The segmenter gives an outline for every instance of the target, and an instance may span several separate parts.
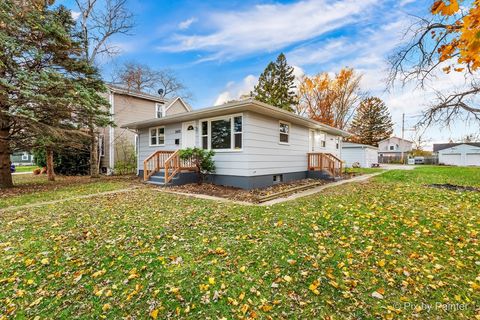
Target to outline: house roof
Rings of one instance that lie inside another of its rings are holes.
[[[279,108],[251,99],[247,99],[239,101],[235,101],[221,105],[206,108],[159,118],[131,123],[122,126],[122,128],[137,129],[145,128],[180,122],[208,118],[246,111],[250,111],[276,118],[285,121],[314,129],[319,129],[329,133],[346,137],[350,136],[351,134],[343,130],[329,126],[311,119],[300,116]]]
[[[360,148],[364,149],[365,148],[369,148],[373,149],[378,150],[378,147],[372,146],[373,145],[361,144],[349,142],[345,142],[342,144],[342,148]]]
[[[405,139],[395,136],[391,136],[393,137],[390,137],[386,139],[379,141],[379,143],[389,140],[393,138],[394,138],[405,141],[411,143],[412,143],[414,142],[407,139]]]
[[[136,97],[147,100],[149,100],[164,104],[170,101],[160,96],[157,96],[149,94],[144,92],[131,89],[111,84],[107,84],[108,89],[112,92],[114,93],[131,96]]]
[[[478,147],[480,147],[480,142],[463,142],[459,143],[450,143],[434,144],[433,147],[433,152],[437,152],[444,149],[448,149],[449,148],[458,146],[463,144]]]

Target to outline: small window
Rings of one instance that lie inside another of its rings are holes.
[[[159,103],[157,103],[156,106],[156,118],[163,118],[165,115],[164,105]]]
[[[208,149],[208,123],[207,121],[203,121],[201,124],[201,128],[202,144],[202,148],[204,149]]]
[[[21,161],[25,161],[29,160],[29,154],[26,152],[25,151],[22,155],[21,159],[23,160]]]
[[[273,182],[274,184],[283,182],[283,175],[274,175],[273,178]]]
[[[165,143],[165,128],[163,127],[160,127],[156,128],[151,128],[150,131],[150,145],[153,146],[157,146],[164,145]]]
[[[187,131],[189,131],[194,130],[194,126],[193,125],[189,125],[187,129]]]
[[[280,122],[279,125],[279,131],[280,129],[279,138],[279,142],[281,143],[288,144],[289,142],[290,124],[285,122]]]
[[[323,133],[319,135],[320,141],[320,147],[325,148],[326,146],[326,134]]]
[[[393,146],[390,146],[390,150],[392,151],[395,150],[395,146],[391,145]]]

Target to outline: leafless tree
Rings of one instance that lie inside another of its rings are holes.
[[[433,88],[436,94],[436,98],[426,109],[422,118],[418,123],[428,125],[436,123],[449,125],[457,119],[469,120],[473,118],[476,122],[480,120],[480,108],[478,104],[477,96],[480,92],[480,82],[475,78],[479,76],[467,67],[463,72],[465,80],[465,86],[461,89],[454,89],[449,92],[445,92],[435,88],[435,83],[442,75],[441,69],[445,67],[445,63],[440,57],[439,49],[444,45],[448,44],[452,40],[453,32],[461,28],[459,23],[466,14],[462,12],[451,17],[434,17],[429,19],[414,17],[415,21],[405,33],[404,40],[409,39],[393,53],[389,59],[390,71],[388,81],[391,88],[398,82],[404,87],[407,83],[414,83],[417,89]],[[453,58],[457,57],[458,53],[453,55]]]
[[[172,70],[168,69],[156,70],[146,65],[140,64],[136,62],[127,62],[113,73],[113,83],[121,85],[131,90],[143,91],[155,94],[161,89],[163,97],[168,98],[175,96],[180,96],[187,100],[191,98],[191,94],[186,87],[178,78]]]
[[[118,53],[118,48],[111,44],[112,37],[118,35],[128,35],[133,27],[133,16],[128,10],[126,4],[127,0],[74,0],[80,12],[78,23],[83,50],[85,58],[91,65],[95,65],[96,58],[101,55],[112,56]],[[91,150],[90,169],[91,177],[99,177],[99,171],[98,138],[98,133],[93,123],[89,128],[91,139]]]
[[[110,43],[112,37],[119,34],[128,35],[134,26],[133,21],[133,14],[129,12],[126,6],[127,0],[74,0],[80,12],[78,23],[80,30],[84,53],[87,60],[94,66],[97,56],[102,55],[112,56],[119,53],[119,49]]]

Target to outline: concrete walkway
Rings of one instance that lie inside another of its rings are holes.
[[[201,194],[186,193],[168,190],[168,188],[162,188],[156,189],[160,192],[162,192],[179,195],[200,199],[217,201],[221,202],[241,205],[254,206],[269,206],[304,197],[314,194],[318,193],[328,188],[329,188],[349,183],[360,182],[366,181],[371,178],[375,176],[379,175],[385,172],[385,171],[380,172],[358,176],[350,179],[337,181],[337,182],[330,183],[313,188],[290,195],[291,196],[282,197],[257,204],[258,203],[253,203],[228,199],[220,197],[213,196]]]
[[[355,177],[350,179],[337,181],[337,182],[330,183],[314,188],[310,189],[297,193],[293,194],[289,196],[275,199],[258,204],[258,205],[263,206],[269,206],[285,202],[304,197],[318,193],[328,188],[336,187],[337,186],[350,183],[367,181],[369,179],[373,177],[385,173],[383,172],[378,172],[376,173],[363,175]]]
[[[73,197],[49,201],[41,202],[34,203],[25,205],[8,207],[4,208],[0,208],[0,213],[8,211],[20,210],[32,208],[47,205],[59,203],[69,201],[81,199],[85,199],[99,196],[110,195],[120,193],[128,192],[140,188],[138,187],[133,187],[129,188],[116,190],[97,193]]]

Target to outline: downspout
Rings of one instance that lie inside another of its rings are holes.
[[[109,163],[108,174],[111,175],[113,174],[114,166],[115,162],[114,161],[114,150],[115,152],[114,145],[114,128],[113,126],[109,126]],[[110,117],[111,121],[114,121],[114,110],[115,112],[114,103],[114,92],[110,91],[109,99],[110,105]]]

